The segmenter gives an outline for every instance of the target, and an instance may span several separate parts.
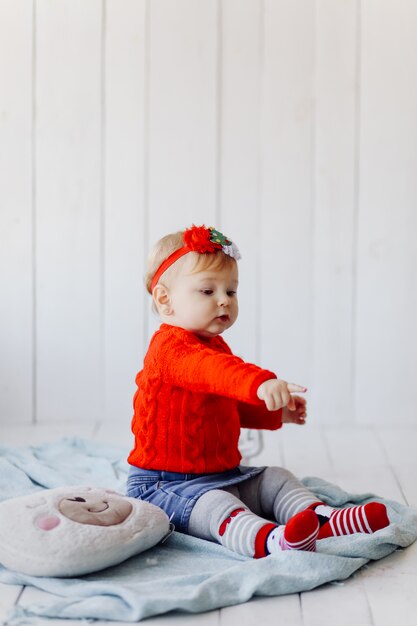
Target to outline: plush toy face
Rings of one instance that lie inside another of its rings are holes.
[[[93,572],[118,563],[153,546],[170,533],[169,517],[158,507],[108,490],[81,486],[39,491],[24,497],[14,498],[0,503],[0,563],[11,569],[35,576],[73,576]]]
[[[90,493],[84,493],[83,496],[73,495],[66,497],[59,501],[58,508],[63,515],[72,520],[84,524],[89,524],[103,526],[110,526],[120,524],[124,522],[132,512],[133,507],[128,499],[112,492],[108,491],[103,495],[94,491]]]

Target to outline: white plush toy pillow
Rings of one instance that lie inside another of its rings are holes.
[[[12,570],[35,576],[77,576],[96,571],[116,564],[155,545],[171,532],[168,517],[162,509],[146,502],[127,497],[110,490],[80,486],[39,491],[26,496],[10,499],[0,503],[0,563]]]

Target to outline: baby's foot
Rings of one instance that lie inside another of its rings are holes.
[[[321,525],[318,537],[320,539],[335,536],[350,535],[356,533],[372,533],[389,525],[389,521],[385,504],[377,502],[373,502],[363,505],[340,509],[335,509],[329,506],[320,504],[313,509],[318,517]]]
[[[266,542],[266,549],[269,554],[277,553],[283,550],[316,551],[316,542],[320,528],[318,518],[315,512],[309,508],[307,510],[300,512],[291,518],[285,526],[278,526],[269,533]]]

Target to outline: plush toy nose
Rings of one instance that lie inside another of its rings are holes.
[[[51,515],[46,515],[36,518],[34,524],[43,530],[48,531],[53,529],[59,525],[61,521],[57,516]]]

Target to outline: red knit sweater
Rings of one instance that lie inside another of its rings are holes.
[[[141,370],[135,378],[138,388],[134,398],[134,414],[132,422],[132,430],[135,436],[135,445],[128,459],[130,464],[144,468],[186,473],[201,473],[220,472],[237,466],[242,458],[237,447],[241,427],[275,430],[281,427],[282,410],[269,412],[257,396],[257,388],[267,379],[276,378],[275,374],[234,356],[225,341],[219,336],[205,340],[190,332],[178,327],[163,324],[153,336]]]

